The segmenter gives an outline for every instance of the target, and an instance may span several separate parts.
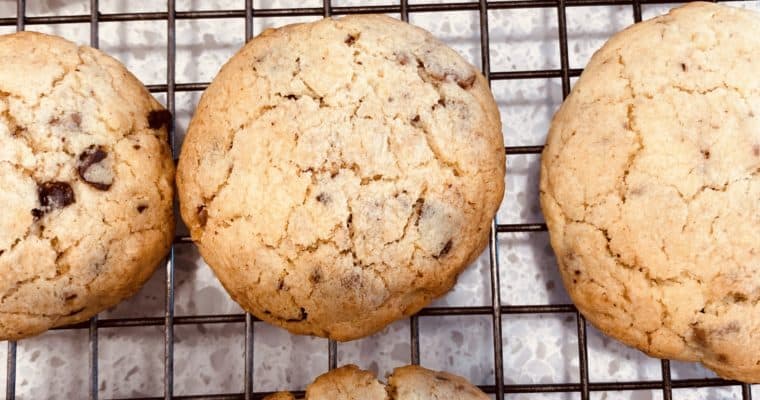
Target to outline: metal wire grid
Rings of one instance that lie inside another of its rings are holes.
[[[150,92],[166,92],[167,109],[175,114],[175,93],[179,91],[202,91],[208,86],[208,82],[175,84],[176,20],[184,19],[245,18],[245,41],[252,39],[255,17],[300,16],[324,16],[367,13],[398,13],[405,22],[413,12],[459,11],[479,11],[481,66],[487,81],[550,78],[560,78],[563,98],[567,96],[571,88],[570,78],[579,76],[582,70],[569,68],[566,7],[630,5],[636,23],[642,20],[642,4],[662,4],[667,2],[655,0],[546,0],[480,1],[469,3],[424,4],[408,4],[408,0],[402,0],[396,5],[333,7],[330,0],[323,0],[323,7],[302,8],[254,9],[252,0],[244,0],[244,8],[239,10],[176,11],[175,0],[167,0],[167,11],[100,14],[98,0],[90,0],[90,15],[25,17],[26,0],[17,0],[17,18],[0,18],[0,26],[15,26],[19,32],[27,25],[43,24],[90,23],[90,45],[97,48],[99,43],[98,22],[164,20],[167,24],[167,42],[166,55],[167,69],[166,84],[148,85]],[[590,391],[661,390],[664,400],[672,399],[672,389],[740,385],[743,400],[752,400],[750,385],[716,378],[671,380],[669,360],[661,360],[661,380],[614,382],[590,382],[588,372],[588,352],[585,320],[572,304],[501,305],[497,239],[499,233],[542,232],[548,228],[542,223],[499,224],[494,218],[489,235],[489,250],[491,305],[476,307],[429,307],[410,318],[411,363],[420,363],[419,332],[418,316],[445,316],[490,315],[492,319],[494,360],[494,385],[480,386],[485,391],[502,400],[505,393],[537,393],[562,392],[579,393],[582,400],[589,399]],[[165,311],[163,317],[147,318],[92,319],[87,322],[56,329],[89,329],[89,399],[98,400],[98,329],[106,327],[164,326],[164,396],[144,399],[260,399],[269,393],[253,392],[254,322],[259,320],[249,314],[207,315],[174,317],[174,283],[175,249],[173,245],[165,266]],[[503,384],[502,316],[519,314],[574,314],[577,322],[579,365],[579,383],[529,384]],[[244,393],[224,393],[194,396],[173,396],[174,325],[240,323],[245,325],[244,370]],[[557,10],[560,63],[560,69],[509,71],[490,71],[488,10],[553,8]],[[9,342],[7,354],[6,399],[15,399],[16,373],[16,342]],[[507,156],[542,153],[543,145],[507,146],[505,152]],[[328,341],[328,369],[337,368],[337,342]],[[188,236],[177,236],[174,245],[192,243]],[[173,153],[177,154],[175,133],[171,127],[170,142]]]

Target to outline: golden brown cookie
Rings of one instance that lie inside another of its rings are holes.
[[[490,399],[486,394],[463,378],[449,373],[429,370],[418,366],[408,366],[396,368],[388,378],[388,386],[380,383],[372,372],[362,370],[354,365],[347,365],[319,376],[314,382],[307,387],[305,400],[448,400],[452,399],[463,400],[485,400]],[[295,400],[291,393],[279,392],[267,397],[267,400]]]
[[[456,53],[421,29],[385,16],[361,15],[295,25],[267,31],[247,44],[225,65],[204,94],[191,123],[180,157],[178,180],[182,216],[202,254],[233,298],[257,317],[297,333],[349,340],[372,334],[393,321],[412,314],[451,288],[460,272],[481,253],[486,245],[490,223],[503,196],[505,160],[498,110],[483,76]]]
[[[541,182],[542,206],[565,285],[579,310],[600,330],[653,356],[701,362],[724,377],[756,382],[760,380],[760,322],[751,316],[758,315],[760,294],[760,74],[760,16],[754,12],[708,3],[691,3],[662,16],[633,26],[614,36],[596,53],[554,119],[543,156]]]
[[[172,117],[120,63],[97,50],[44,34],[24,32],[0,37],[0,201],[0,340],[17,339],[39,333],[53,327],[83,321],[135,293],[148,278],[169,248],[173,237],[174,223],[172,207],[174,168],[167,141],[167,129]]]

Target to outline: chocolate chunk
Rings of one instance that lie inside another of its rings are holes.
[[[419,226],[419,222],[422,216],[422,210],[424,205],[425,199],[423,198],[418,198],[415,203],[413,207],[414,211],[416,215],[415,226]]]
[[[96,189],[103,191],[109,190],[113,182],[113,177],[110,167],[107,162],[103,162],[107,159],[108,154],[102,146],[89,145],[79,156],[79,160],[77,169],[80,177],[88,184]]]
[[[321,203],[325,203],[323,204],[329,203],[331,199],[329,195],[323,192],[316,196],[316,200]]]
[[[312,272],[309,277],[309,280],[312,284],[316,284],[322,281],[322,274],[319,268],[315,268]]]
[[[448,240],[444,246],[435,258],[439,258],[444,256],[449,253],[451,249],[453,244],[451,239],[449,240]]]
[[[137,209],[138,213],[143,213],[148,207],[147,205],[141,204],[142,205],[138,205],[136,209]]]
[[[198,216],[199,222],[201,227],[205,227],[208,217],[208,213],[206,209],[205,205],[201,205],[199,206],[198,206],[196,211]]]
[[[70,116],[72,122],[73,122],[75,126],[80,127],[81,125],[82,119],[81,114],[77,113],[72,113]]]
[[[344,42],[346,45],[351,46],[355,43],[359,36],[359,34],[353,35],[355,34],[348,34]]]
[[[171,113],[167,110],[153,110],[147,116],[149,128],[152,129],[159,129],[164,126],[170,127],[172,119]]]
[[[692,328],[694,341],[699,345],[703,347],[707,345],[708,344],[707,339],[707,333],[704,329],[697,326],[693,326]]]
[[[32,214],[36,216],[37,214],[44,213],[57,208],[63,208],[75,202],[74,192],[69,184],[65,182],[52,181],[50,182],[45,182],[38,185],[38,198],[42,208],[40,209],[34,209],[39,211],[38,212],[32,211]]]
[[[31,210],[31,214],[33,215],[35,221],[39,219],[44,215],[44,211],[40,209],[36,208]]]

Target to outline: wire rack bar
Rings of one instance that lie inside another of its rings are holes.
[[[420,349],[419,318],[419,314],[410,318],[410,363],[413,365],[420,365]]]
[[[497,217],[493,218],[489,232],[489,260],[490,276],[492,331],[495,392],[497,398],[503,399],[504,395],[503,384],[504,375],[502,332],[502,324],[498,254]],[[488,4],[486,0],[480,0],[478,4],[480,36],[481,70],[490,88],[491,85],[490,48],[488,16]]]
[[[245,9],[229,10],[177,11],[175,15],[176,20],[197,19],[245,18]],[[310,7],[308,8],[290,8],[256,9],[256,17],[277,17],[320,16],[324,15],[324,7]],[[480,8],[478,3],[470,2],[466,3],[418,4],[407,4],[407,12],[476,11]],[[115,22],[161,20],[168,19],[168,12],[137,12],[133,13],[103,13],[100,17],[101,22]],[[558,0],[517,0],[488,2],[488,10],[507,9],[548,8],[557,7]],[[401,5],[360,6],[334,6],[329,9],[331,15],[362,14],[373,13],[401,13]],[[663,0],[566,0],[564,7],[610,6],[631,5],[635,3],[642,4],[666,4]],[[37,16],[24,18],[25,23],[30,25],[51,24],[82,23],[89,23],[89,15],[64,15],[62,16]],[[0,18],[0,25],[15,25],[17,18]],[[666,3],[675,4],[688,2],[690,0],[673,0]],[[722,0],[728,2],[744,1],[742,0]]]
[[[501,315],[510,314],[538,314],[571,313],[576,312],[576,308],[571,304],[543,304],[539,305],[500,305]],[[246,323],[246,314],[216,314],[214,315],[174,316],[173,325],[227,324],[234,323]],[[490,315],[493,311],[491,306],[462,306],[458,307],[432,307],[423,309],[415,316],[420,317]],[[99,319],[96,321],[98,329],[110,328],[161,326],[165,325],[165,317],[141,317],[139,318],[127,318]],[[84,322],[79,324],[75,324],[52,328],[51,330],[67,330],[89,328],[89,322]],[[252,322],[261,322],[254,316],[250,316]],[[415,323],[411,322],[413,327]]]
[[[166,266],[166,278],[165,283],[166,289],[164,323],[164,399],[169,400],[173,398],[174,388],[174,284],[175,260],[175,248],[172,246]],[[171,151],[173,155],[177,154],[174,124],[175,106],[176,26],[176,19],[175,0],[167,0],[167,99],[167,108],[170,112],[172,117],[171,123],[168,127]]]

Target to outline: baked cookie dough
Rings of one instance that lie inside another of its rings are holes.
[[[760,53],[760,16],[754,12],[708,3],[691,3],[662,16],[633,26],[615,35],[595,54],[552,123],[542,161],[541,202],[565,286],[581,313],[603,332],[656,357],[701,362],[722,376],[749,382],[760,382],[760,319],[754,317],[760,312]]]
[[[464,378],[444,372],[433,371],[417,366],[408,366],[396,368],[388,378],[387,386],[378,381],[373,373],[362,370],[354,365],[347,365],[322,375],[307,387],[305,400],[349,400],[353,399],[372,400],[446,400],[450,399],[467,400],[486,400],[490,398],[478,388],[470,383]],[[268,400],[296,400],[295,396],[286,392],[279,392],[264,398]]]
[[[385,16],[363,15],[296,25],[266,31],[246,45],[225,65],[204,94],[189,127],[180,158],[177,176],[182,215],[202,255],[235,301],[261,319],[299,333],[348,340],[372,334],[393,321],[412,314],[451,288],[460,272],[481,253],[487,242],[489,226],[503,196],[505,160],[498,108],[482,75],[452,50],[421,29]]]
[[[137,80],[117,61],[92,48],[77,45],[58,37],[28,32],[0,36],[0,209],[0,340],[16,339],[40,333],[52,327],[84,321],[136,292],[148,278],[167,251],[173,238],[173,163],[167,141],[167,126],[172,118]]]

